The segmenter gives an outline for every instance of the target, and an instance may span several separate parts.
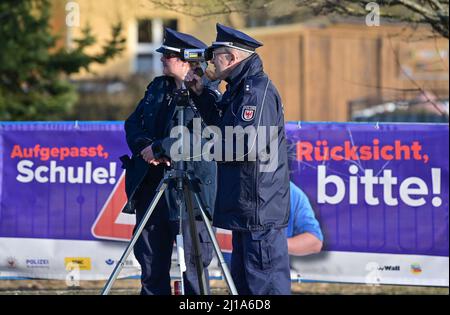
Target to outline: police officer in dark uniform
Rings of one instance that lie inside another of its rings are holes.
[[[217,78],[227,82],[226,90],[220,101],[211,90],[203,87],[198,76],[191,71],[186,80],[197,80],[192,89],[196,95],[194,99],[206,123],[219,127],[222,133],[222,139],[212,147],[215,154],[217,145],[222,145],[222,151],[232,148],[233,154],[232,160],[226,158],[227,153],[222,152],[221,162],[214,155],[218,164],[218,191],[213,222],[215,226],[233,231],[231,272],[239,294],[290,294],[290,270],[285,229],[289,218],[289,174],[284,122],[283,106],[278,92],[263,70],[262,61],[254,50],[262,45],[260,42],[241,32],[217,23],[217,39],[210,48]],[[238,153],[237,146],[224,146],[227,127],[266,127],[265,132],[269,130],[271,125],[276,131],[265,137],[265,141],[257,141],[256,158],[252,160],[250,152],[256,147],[251,142],[245,145],[243,154]]]
[[[163,76],[157,77],[149,84],[143,98],[125,123],[126,139],[129,147],[133,154],[131,159],[127,158],[122,159],[126,173],[126,191],[129,200],[123,211],[127,213],[136,213],[137,224],[141,221],[154,196],[157,187],[171,163],[170,148],[177,139],[169,137],[171,129],[178,124],[175,108],[177,99],[173,94],[181,88],[186,74],[191,68],[191,64],[180,59],[181,49],[202,49],[208,46],[192,36],[166,28],[163,45],[155,51],[162,53]],[[145,227],[134,248],[134,253],[142,269],[141,281],[142,285],[141,294],[171,295],[170,276],[171,259],[174,241],[179,230],[180,212],[176,203],[176,184],[169,185],[164,198],[161,198]],[[212,216],[216,191],[216,162],[187,161],[187,169],[196,176],[200,196],[205,204],[208,214]],[[181,218],[184,241],[185,258],[187,270],[184,274],[185,294],[196,294],[200,293],[191,237],[189,231],[188,217],[184,205]],[[204,222],[196,221],[205,273],[208,280],[207,267],[212,259],[212,248]],[[183,124],[192,130],[192,122],[196,113],[187,106]],[[195,212],[198,220],[198,209],[194,208]]]

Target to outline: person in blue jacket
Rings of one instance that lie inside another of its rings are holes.
[[[288,251],[289,255],[298,256],[304,256],[321,252],[323,244],[323,234],[318,221],[315,216],[314,212],[306,194],[297,186],[292,182],[290,182],[290,215],[288,225],[286,229],[286,233],[288,246]],[[230,263],[228,256],[226,260],[229,265]]]
[[[287,229],[286,229],[288,245],[288,251],[290,255],[299,256],[304,256],[320,252],[323,244],[323,235],[319,223],[315,217],[313,210],[306,194],[297,186],[292,182],[290,182],[290,217]]]
[[[283,106],[278,91],[263,70],[263,64],[255,50],[263,44],[246,34],[221,24],[217,24],[217,36],[209,50],[212,54],[216,77],[227,82],[226,91],[219,101],[213,91],[203,87],[200,77],[190,71],[186,79],[193,82],[194,100],[205,122],[211,126],[215,126],[220,130],[221,138],[213,144],[212,151],[218,166],[218,192],[212,225],[232,231],[232,242],[231,273],[239,294],[254,295],[281,294],[291,294],[291,286],[286,234],[285,230],[289,217],[289,175],[284,122]],[[243,135],[245,140],[251,139],[255,141],[244,141],[243,150],[239,151],[237,145],[227,146],[226,135],[230,127],[250,130],[265,127],[265,137],[258,133],[257,141],[249,135]]]
[[[133,158],[126,157],[122,159],[126,173],[126,190],[128,201],[123,211],[127,213],[136,213],[137,224],[141,221],[154,196],[159,183],[171,164],[171,148],[176,139],[169,137],[171,129],[177,125],[177,117],[175,109],[177,100],[173,93],[181,88],[186,74],[191,69],[191,65],[181,59],[181,48],[203,49],[208,46],[193,36],[166,28],[163,45],[155,51],[162,54],[161,59],[164,75],[156,78],[149,84],[143,98],[125,123],[126,139]],[[142,286],[141,294],[171,295],[170,272],[172,251],[175,238],[179,231],[179,221],[181,217],[184,240],[185,259],[187,270],[183,275],[186,294],[200,294],[191,236],[185,206],[181,215],[176,202],[176,190],[173,182],[165,192],[165,196],[161,198],[145,227],[134,248],[134,253],[142,269],[141,282]],[[197,177],[198,190],[209,216],[212,216],[216,191],[216,162],[201,161],[187,161],[187,170]],[[197,230],[199,237],[204,268],[211,263],[213,248],[203,222],[197,221]],[[192,128],[192,122],[197,113],[192,108],[186,108],[184,125]],[[195,212],[198,218],[198,209],[194,208]],[[205,273],[208,280],[208,273],[206,267]]]

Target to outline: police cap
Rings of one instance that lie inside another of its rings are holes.
[[[208,48],[211,50],[223,46],[234,48],[253,53],[255,49],[263,45],[262,43],[242,32],[218,23],[216,24],[217,34],[216,41],[211,44],[213,45]]]
[[[188,34],[178,32],[169,28],[165,29],[164,39],[161,47],[155,50],[160,53],[181,53],[181,49],[203,49],[208,48],[206,44],[198,39]]]

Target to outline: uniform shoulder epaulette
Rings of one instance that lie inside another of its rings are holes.
[[[216,101],[220,101],[220,100],[222,96],[222,94],[218,89],[214,88],[210,88],[209,90],[210,92],[214,97]]]
[[[265,75],[253,75],[246,78],[244,84],[244,91],[250,93],[251,93],[252,89],[253,87],[253,89],[257,87],[259,88],[261,87],[265,88],[264,87],[267,81],[267,76]]]
[[[253,77],[250,76],[250,77],[245,78],[244,83],[244,93],[251,93],[252,91],[253,81]]]

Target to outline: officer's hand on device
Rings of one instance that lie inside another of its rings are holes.
[[[153,151],[151,145],[150,145],[146,147],[140,153],[143,159],[150,164],[152,164],[153,161],[155,161],[155,159]]]
[[[187,84],[192,91],[198,95],[202,94],[204,86],[201,78],[198,74],[195,73],[195,69],[190,69],[185,78],[185,80]]]
[[[153,152],[151,145],[149,145],[141,151],[141,155],[144,160],[148,163],[153,165],[156,166],[162,163],[168,166],[170,166],[170,160],[164,157],[159,159],[156,159]]]

